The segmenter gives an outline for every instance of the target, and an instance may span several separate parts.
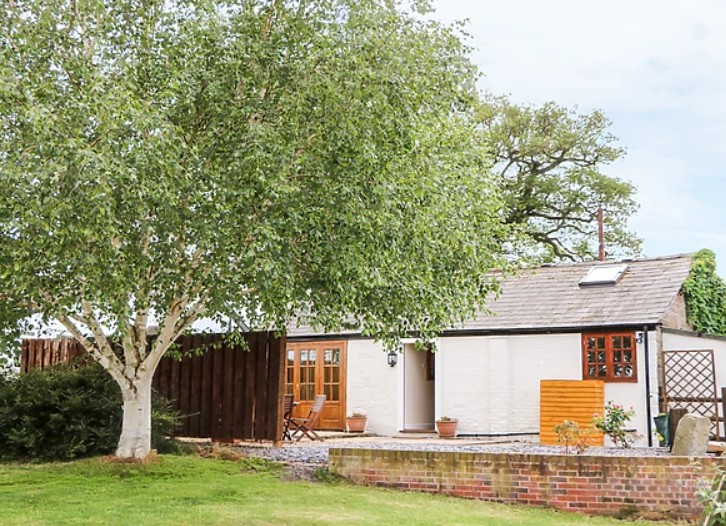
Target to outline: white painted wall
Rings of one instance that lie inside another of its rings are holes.
[[[442,338],[439,343],[440,352],[437,371],[438,388],[440,392],[438,414],[459,418],[459,433],[468,434],[539,433],[539,380],[544,379],[581,379],[580,335],[576,334],[561,335],[538,335]]]
[[[541,379],[582,379],[581,334],[569,334],[449,337],[442,338],[437,342],[435,396],[435,417],[447,416],[459,418],[458,432],[462,434],[526,434],[539,432],[539,388]],[[382,347],[370,340],[350,340],[348,346],[348,413],[358,409],[368,414],[368,431],[389,436],[403,429],[404,353],[399,358],[399,364],[394,368],[388,367]],[[605,399],[636,410],[634,426],[643,437],[640,444],[647,444],[647,433],[644,345],[638,344],[638,383],[606,383]],[[657,415],[657,395],[656,336],[652,331],[649,335],[651,355],[651,404],[653,415]],[[726,359],[724,371],[726,379]]]
[[[726,339],[720,338],[710,338],[706,336],[678,334],[674,334],[663,331],[663,351],[684,350],[714,350],[714,359],[716,378],[716,384],[719,396],[721,387],[726,387]]]
[[[375,343],[371,340],[349,340],[348,344],[347,399],[347,414],[360,410],[368,415],[367,431],[385,435],[392,435],[399,431],[400,408],[399,403],[399,374],[402,357],[399,355],[399,363],[396,367],[392,368],[387,365],[386,354],[383,350],[381,345]]]

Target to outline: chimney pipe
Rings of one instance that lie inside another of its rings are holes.
[[[605,252],[604,229],[604,218],[603,209],[601,205],[598,209],[598,228],[599,250],[599,261],[605,261]]]

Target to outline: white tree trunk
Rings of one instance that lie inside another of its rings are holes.
[[[133,388],[127,386],[121,386],[123,401],[123,422],[121,435],[116,453],[116,456],[124,458],[144,458],[151,452],[151,381],[154,374],[147,374],[141,377],[135,377],[133,381]]]

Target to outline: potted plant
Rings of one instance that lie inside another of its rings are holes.
[[[346,417],[346,424],[348,432],[355,433],[360,433],[364,431],[367,420],[367,415],[359,411],[355,411],[350,415]]]
[[[454,438],[456,435],[456,431],[458,423],[458,419],[446,416],[441,416],[436,422],[436,427],[440,438]]]

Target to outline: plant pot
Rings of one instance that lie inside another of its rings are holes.
[[[454,420],[447,421],[436,421],[437,432],[438,432],[440,438],[453,438],[456,436],[456,432],[458,421]]]
[[[364,431],[367,419],[366,417],[347,417],[346,422],[347,428],[349,433],[361,433]]]

